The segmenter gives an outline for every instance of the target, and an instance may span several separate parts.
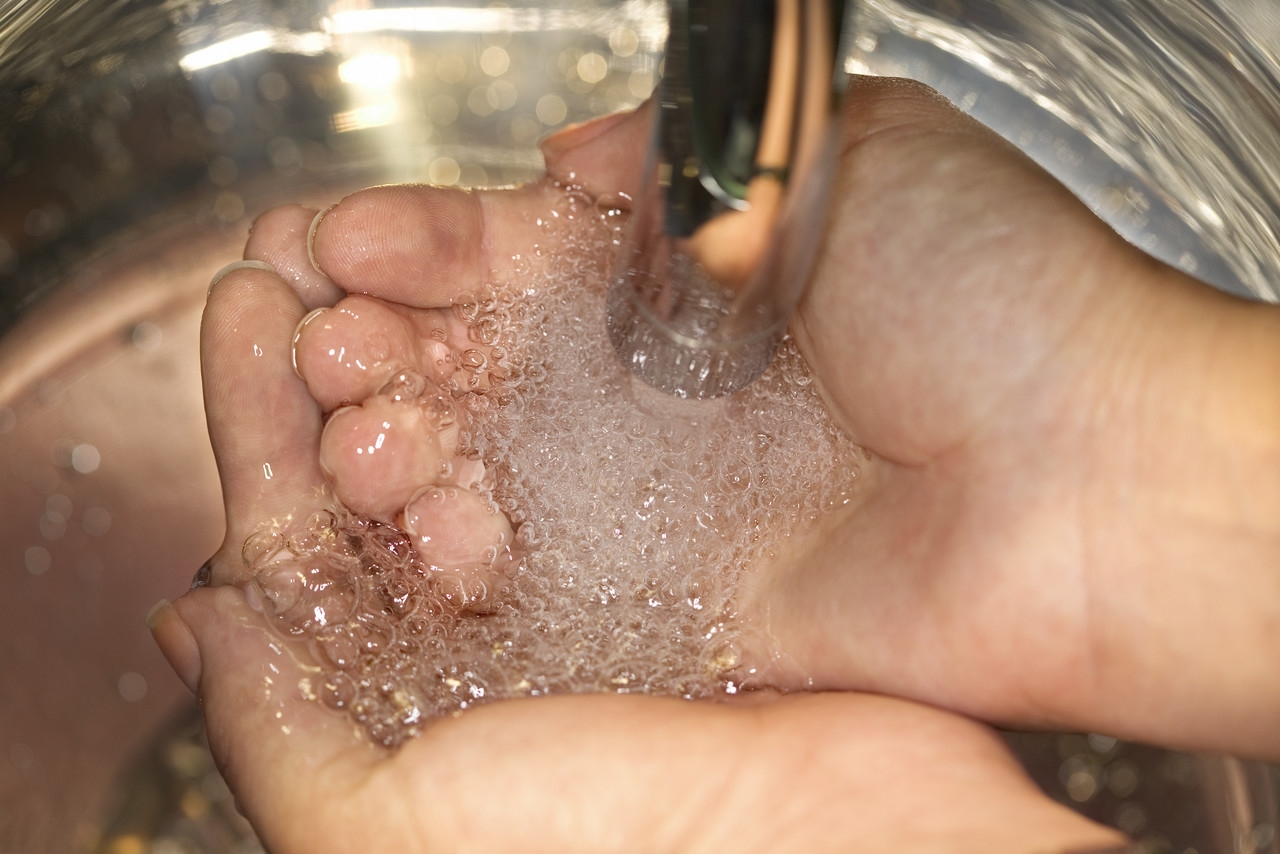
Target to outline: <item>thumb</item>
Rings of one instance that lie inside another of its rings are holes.
[[[635,110],[607,115],[561,129],[540,142],[548,176],[580,186],[591,196],[621,192],[634,197],[640,190],[643,168],[653,132],[654,103],[651,98]]]
[[[386,757],[385,751],[359,739],[349,721],[307,698],[319,674],[301,651],[269,630],[264,616],[253,606],[253,594],[235,586],[194,589],[172,604],[161,602],[147,618],[154,638],[181,679],[200,696],[211,750],[242,811],[270,851],[358,850],[359,822],[343,820],[340,813],[355,802],[374,765]]]

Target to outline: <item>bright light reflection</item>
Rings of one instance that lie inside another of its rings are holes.
[[[335,13],[322,21],[323,32],[293,32],[281,29],[259,30],[241,34],[192,51],[179,60],[180,67],[188,73],[264,51],[317,56],[332,48],[332,36],[386,31],[484,33],[578,30],[607,37],[616,34],[616,22],[609,17],[578,9],[534,8],[517,9],[498,7],[489,8],[430,6],[348,10]],[[639,23],[633,34],[646,49],[656,49],[666,41],[666,23],[664,16],[648,8],[656,5],[653,0],[628,0],[624,5],[637,7],[626,15]]]
[[[553,28],[547,26],[556,19],[568,17],[567,13],[557,10],[451,7],[401,7],[395,8],[352,10],[336,12],[326,22],[328,31],[337,34],[364,33],[389,30],[428,32],[473,32],[477,33],[525,31]]]
[[[396,104],[391,102],[382,102],[337,113],[332,117],[332,122],[335,132],[342,133],[389,125],[395,122],[398,117],[398,110]]]
[[[401,77],[401,64],[396,56],[384,53],[367,53],[345,61],[338,68],[339,79],[344,83],[374,89],[386,89]]]
[[[336,12],[324,20],[322,27],[328,32],[336,35],[389,31],[491,33],[575,30],[595,32],[604,36],[610,35],[616,30],[615,22],[590,10],[566,8],[530,8],[429,6],[370,9],[355,9]],[[663,15],[655,13],[642,15],[640,31],[635,34],[647,46],[658,46],[665,40],[666,22]],[[652,0],[630,0],[625,5],[645,10],[653,4]],[[632,10],[628,16],[637,17]]]
[[[319,32],[297,33],[281,30],[257,30],[226,39],[193,51],[179,60],[180,67],[187,73],[234,60],[252,54],[268,50],[304,55],[318,55],[328,49],[329,40],[327,35]]]
[[[274,45],[275,41],[273,33],[267,30],[259,30],[231,38],[192,52],[181,59],[179,64],[186,71],[192,71],[233,60],[257,52],[265,50]]]

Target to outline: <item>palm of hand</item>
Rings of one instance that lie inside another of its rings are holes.
[[[861,103],[844,160],[828,253],[795,323],[797,339],[815,369],[831,409],[852,437],[875,454],[859,504],[837,529],[789,566],[758,582],[775,635],[794,660],[793,679],[810,678],[820,687],[859,687],[914,697],[995,720],[1054,722],[1042,710],[1091,675],[1090,607],[1096,581],[1088,577],[1080,508],[1090,487],[1086,450],[1098,445],[1095,401],[1110,377],[1097,375],[1097,349],[1104,333],[1094,313],[1118,272],[1135,263],[1130,251],[1060,187],[958,114],[931,110],[891,89]],[[813,618],[814,603],[828,603],[829,613]]]

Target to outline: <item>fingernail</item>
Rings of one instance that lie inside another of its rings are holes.
[[[315,255],[314,247],[316,235],[321,222],[325,216],[329,213],[333,206],[330,206],[319,211],[312,220],[308,230],[306,245],[309,259],[314,269],[322,275],[328,276],[321,267],[318,262]]]
[[[213,276],[209,286],[209,292],[224,278],[228,275],[239,270],[248,269],[254,269],[276,274],[275,268],[266,262],[253,260],[240,260],[226,265]]]
[[[304,328],[318,316],[329,310],[327,307],[319,307],[306,314],[299,322],[295,328],[291,346],[291,355],[293,367],[295,374],[301,378],[305,379],[300,372],[298,365],[296,347]]]
[[[161,600],[152,607],[146,617],[146,623],[162,653],[180,679],[192,693],[197,693],[199,684],[202,666],[198,644],[190,629],[169,600]]]
[[[145,618],[145,622],[149,630],[154,631],[164,614],[168,611],[172,611],[173,607],[170,601],[166,599],[161,599],[148,611]]]
[[[569,150],[596,138],[617,125],[631,115],[632,111],[623,111],[599,117],[565,127],[551,133],[538,143],[545,160],[552,160]]]

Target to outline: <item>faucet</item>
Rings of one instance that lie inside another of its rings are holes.
[[[744,389],[768,367],[807,282],[817,252],[836,147],[836,115],[846,76],[840,66],[844,0],[672,0],[663,76],[657,95],[653,136],[607,302],[607,328],[615,351],[636,376],[658,389],[682,398],[712,398]]]

